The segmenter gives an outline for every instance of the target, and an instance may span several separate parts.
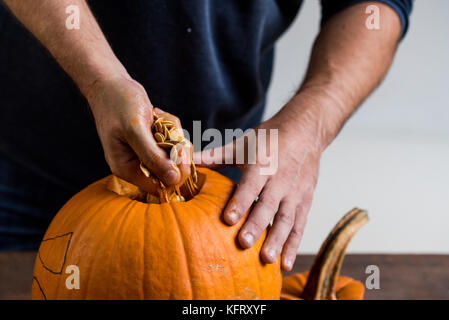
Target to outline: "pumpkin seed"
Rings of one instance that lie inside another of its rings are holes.
[[[163,126],[163,131],[165,139],[169,139],[169,131],[167,127],[165,126]]]
[[[170,156],[175,157],[174,161],[178,159],[177,148],[171,149],[176,146],[178,147],[182,147],[182,145],[177,146],[177,144],[181,144],[188,143],[180,129],[176,128],[176,124],[172,121],[166,120],[153,113],[153,119],[152,132],[158,146],[168,151],[170,150]],[[175,186],[173,191],[169,194],[165,185],[156,177],[152,176],[150,171],[141,161],[140,165],[140,169],[146,177],[151,177],[153,183],[159,183],[158,193],[159,191],[159,198],[156,196],[148,193],[146,196],[146,203],[158,203],[181,202],[186,200],[181,193],[179,186]],[[195,196],[198,189],[197,183],[198,181],[198,176],[195,164],[191,160],[191,175],[186,180],[184,185],[191,197]]]
[[[154,121],[154,125],[156,123],[161,123],[163,120],[164,119],[156,116],[154,119],[155,119]]]
[[[169,133],[170,141],[176,142],[178,143],[184,140],[185,139],[179,132],[175,127],[174,129],[170,130]]]
[[[161,121],[162,118],[159,118],[159,119],[155,121],[153,125],[155,132],[159,132],[159,133],[163,132],[163,128],[161,123],[162,119]]]
[[[164,135],[159,132],[156,132],[154,135],[155,140],[158,142],[164,142],[165,140],[165,139]]]
[[[150,171],[144,166],[142,162],[141,162],[139,166],[141,171],[142,171],[144,175],[148,178],[151,176]]]
[[[171,148],[175,145],[174,144],[170,142],[165,141],[163,142],[158,142],[157,145],[162,148],[167,149]]]
[[[177,145],[173,145],[175,146],[170,150],[170,154],[169,155],[171,160],[176,164],[178,164],[179,158],[178,154]]]
[[[183,202],[185,201],[184,197],[181,196],[176,194],[177,193],[173,193],[170,197],[170,202]]]
[[[171,129],[175,127],[175,123],[171,121],[165,120],[164,121],[163,119],[162,124],[169,129]]]

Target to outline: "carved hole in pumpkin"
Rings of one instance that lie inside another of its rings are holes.
[[[142,190],[137,186],[126,181],[112,174],[108,180],[107,185],[107,189],[121,196],[124,196],[129,198],[140,202],[147,203],[147,196],[148,192]],[[206,175],[198,171],[198,179],[197,183],[198,189],[198,193],[200,193],[206,179]],[[190,195],[186,187],[183,186],[180,188],[183,195]],[[195,197],[185,196],[185,203],[194,198]]]

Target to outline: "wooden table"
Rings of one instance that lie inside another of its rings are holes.
[[[368,265],[375,265],[379,267],[380,273],[380,290],[366,290],[365,299],[449,299],[449,255],[370,255],[346,255],[341,273],[364,282],[369,275],[364,272]],[[35,252],[0,252],[0,299],[30,299],[30,283],[35,256]],[[310,255],[299,255],[295,264],[294,272],[308,270],[314,258]]]

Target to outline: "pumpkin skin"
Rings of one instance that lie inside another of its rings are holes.
[[[342,276],[338,276],[335,286],[335,293],[337,300],[363,300],[364,292],[364,287],[362,283],[358,281],[348,277]],[[299,297],[301,297],[307,281],[309,273],[306,272],[294,274],[283,279],[283,283],[281,296],[281,300],[303,300]]]
[[[258,256],[267,232],[261,237],[251,249],[243,250],[237,245],[236,236],[245,219],[233,226],[228,226],[221,221],[221,214],[234,188],[234,182],[214,171],[199,167],[198,172],[206,177],[200,192],[188,202],[156,204],[147,204],[117,194],[107,189],[107,185],[112,176],[107,177],[92,184],[70,199],[54,218],[45,235],[39,250],[34,269],[32,291],[32,299],[280,299],[282,280],[279,261],[273,264],[263,264]],[[79,268],[79,289],[67,289],[66,282],[71,274],[71,264]]]

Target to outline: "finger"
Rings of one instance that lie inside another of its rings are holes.
[[[112,147],[113,152],[106,152],[106,160],[110,167],[112,173],[118,177],[127,181],[137,186],[141,189],[156,195],[159,186],[156,180],[147,178],[140,169],[140,160],[136,156],[133,150],[127,145],[119,142],[114,144]]]
[[[129,182],[139,187],[139,188],[152,194],[158,194],[159,185],[156,179],[148,179],[143,173],[140,169],[140,160],[136,159],[129,162],[121,165],[118,172],[119,173],[115,173],[116,176]]]
[[[273,224],[269,231],[267,238],[261,251],[261,256],[263,261],[267,263],[272,263],[276,261],[277,257],[281,252],[284,245],[291,231],[295,221],[295,215],[296,215],[294,203],[286,200],[282,200],[280,204],[279,209],[275,216]]]
[[[250,208],[260,193],[264,186],[267,178],[264,176],[258,174],[258,170],[256,166],[249,166],[243,172],[240,181],[237,185],[232,197],[228,203],[223,213],[223,217],[225,222],[230,225],[236,224],[245,214]]]
[[[259,199],[253,208],[252,208],[247,220],[241,229],[239,235],[239,242],[243,248],[250,248],[260,237],[275,215],[279,208],[280,196],[276,191],[278,189],[271,187],[267,183],[259,197]]]
[[[145,123],[142,121],[133,126],[131,130],[127,132],[126,137],[127,142],[147,168],[153,173],[166,185],[173,185],[180,182],[181,174],[179,169],[169,157],[165,151],[158,146],[152,135],[149,123]]]
[[[297,207],[294,225],[289,235],[287,240],[284,245],[282,252],[282,268],[287,271],[291,270],[296,259],[297,251],[301,242],[307,217],[307,213],[310,207],[303,203]]]

